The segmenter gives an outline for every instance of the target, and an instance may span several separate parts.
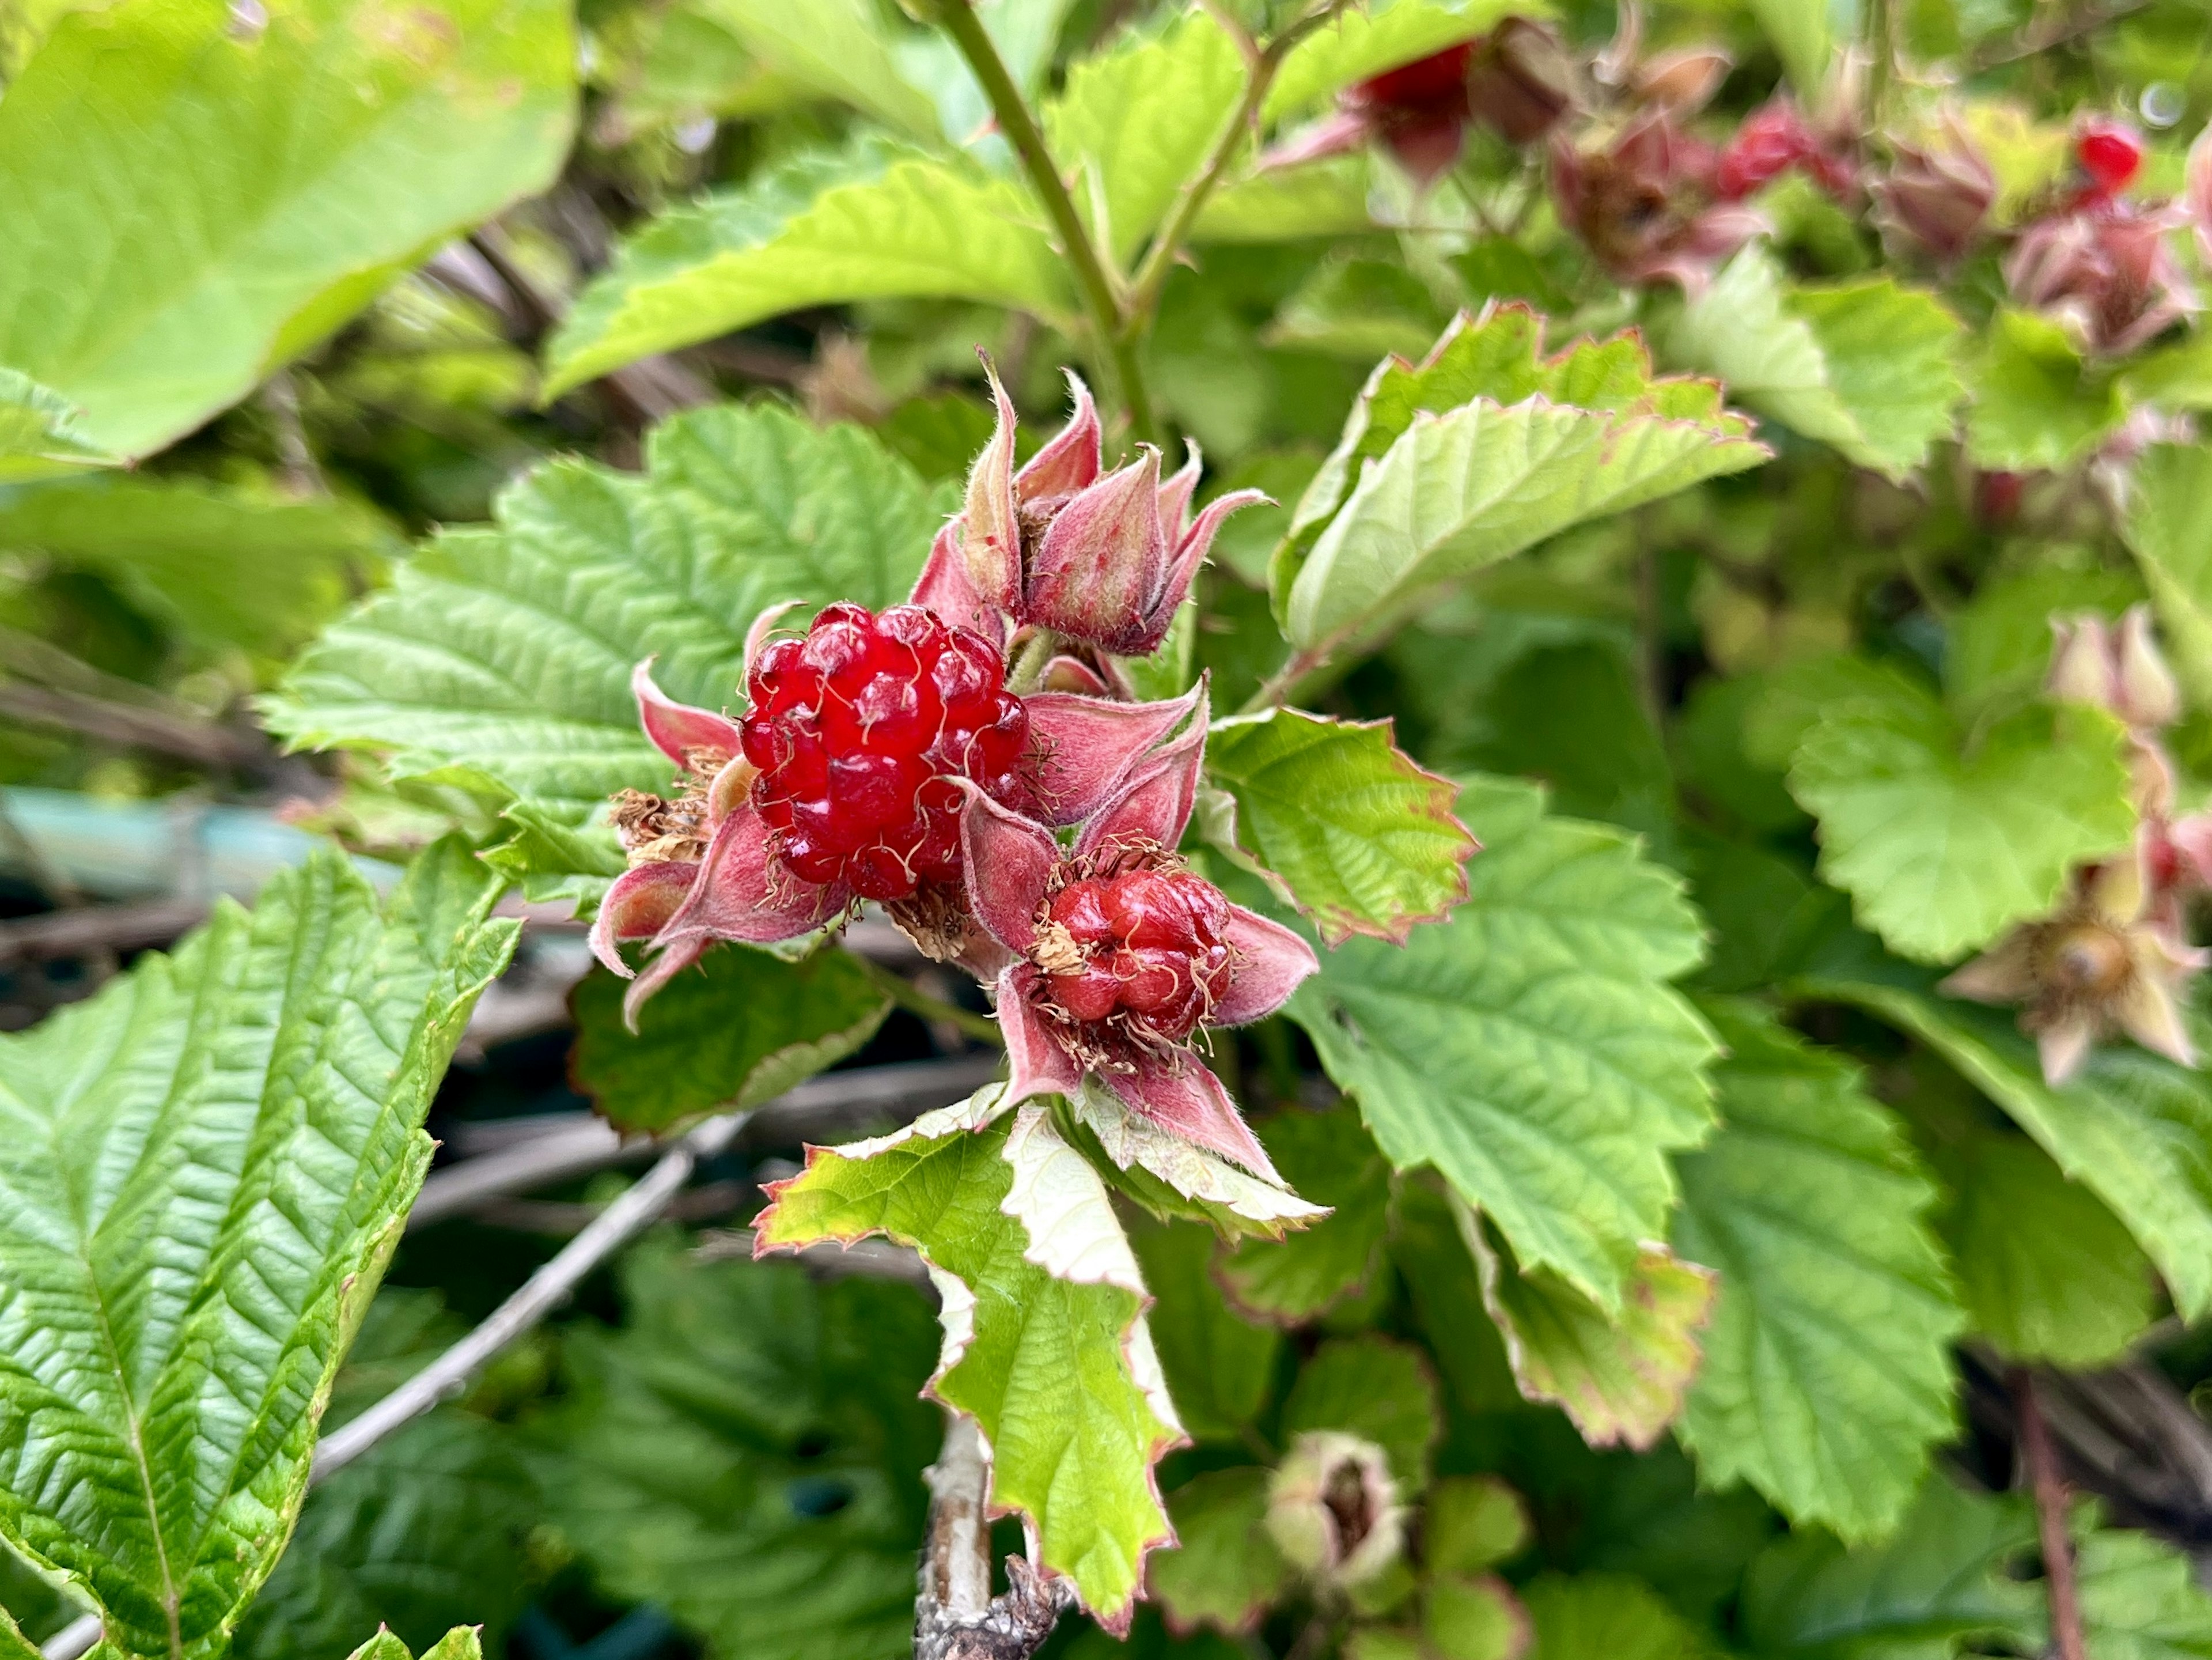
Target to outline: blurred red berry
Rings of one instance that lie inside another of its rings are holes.
[[[877,616],[854,604],[824,607],[804,636],[777,639],[759,653],[748,678],[751,708],[739,725],[744,757],[760,771],[750,794],[784,869],[801,881],[825,885],[842,880],[863,897],[884,902],[908,897],[921,883],[952,881],[961,870],[959,813],[963,798],[952,778],[969,778],[1000,802],[1019,801],[1023,787],[1016,769],[1030,734],[1023,701],[1004,690],[1005,662],[1000,649],[970,629],[949,628],[930,611],[898,605]]]
[[[2127,189],[2139,173],[2148,149],[2141,136],[2124,123],[2099,118],[2086,123],[2075,142],[2075,160],[2091,182],[2084,197],[2109,201]]]
[[[1793,105],[1779,100],[1766,104],[1747,116],[1721,152],[1715,173],[1715,192],[1723,200],[1736,201],[1752,194],[1791,167],[1809,157],[1816,148],[1812,134]]]

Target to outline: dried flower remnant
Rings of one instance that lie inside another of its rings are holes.
[[[1894,159],[1889,171],[1871,186],[1887,226],[1899,236],[1920,246],[1947,267],[1961,258],[1984,232],[1999,192],[1993,170],[1954,112],[1946,111],[1936,139],[1925,146],[1898,142],[1893,147]]]
[[[1404,1545],[1404,1511],[1382,1449],[1360,1437],[1338,1431],[1316,1431],[1302,1433],[1271,1477],[1265,1521],[1270,1536],[1291,1566],[1331,1590],[1349,1590],[1368,1583],[1401,1558]]]
[[[1553,139],[1551,185],[1561,216],[1607,270],[1622,282],[1673,281],[1692,294],[1703,292],[1718,265],[1769,225],[1765,216],[1747,205],[1716,198],[1717,156],[1712,148],[1680,127],[1672,112],[1659,108],[1637,116],[1603,145],[1583,149],[1563,137]]]
[[[1190,730],[1135,768],[1117,795],[1084,822],[1071,848],[1063,848],[1045,827],[1009,812],[971,786],[962,825],[971,914],[1007,953],[995,993],[1012,1070],[1006,1104],[1042,1093],[1073,1094],[1093,1074],[1142,1118],[1273,1180],[1273,1167],[1218,1080],[1191,1046],[1211,1027],[1244,1025],[1273,1012],[1319,964],[1298,934],[1229,901],[1174,854],[1194,804],[1204,737],[1202,712]]]
[[[2197,309],[2197,300],[2166,242],[2167,234],[2187,222],[2186,214],[2172,205],[2150,206],[2099,199],[2085,209],[2044,218],[2024,231],[2003,265],[2004,278],[2015,300],[2056,318],[2086,352],[2121,356],[2135,350]]]

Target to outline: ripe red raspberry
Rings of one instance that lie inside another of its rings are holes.
[[[863,897],[883,902],[907,898],[922,884],[957,879],[961,866],[957,776],[972,780],[1000,803],[1018,806],[1024,796],[1017,764],[1028,740],[1029,716],[1021,699],[1004,690],[1003,654],[977,633],[946,626],[934,613],[913,605],[893,605],[877,617],[859,605],[839,602],[823,609],[804,637],[776,639],[760,653],[748,678],[751,709],[739,725],[744,755],[761,773],[751,787],[752,804],[775,837],[775,850],[786,869],[803,881],[825,885],[842,879]]]
[[[2124,123],[2098,119],[2087,124],[2075,142],[2075,160],[2092,182],[2085,196],[2092,199],[2109,201],[2128,187],[2138,173],[2146,155],[2146,147],[2140,135]]]
[[[1749,196],[1790,167],[1813,156],[1818,146],[1795,107],[1786,102],[1771,102],[1747,116],[1720,155],[1715,172],[1715,192],[1723,200],[1736,201]]]
[[[1130,1036],[1173,1043],[1188,1038],[1229,987],[1231,963],[1223,935],[1231,918],[1226,899],[1209,882],[1181,870],[1136,869],[1106,878],[1078,879],[1052,897],[1040,932],[1039,965],[1046,970],[1051,998],[1073,1023],[1092,1025],[1118,1016]]]

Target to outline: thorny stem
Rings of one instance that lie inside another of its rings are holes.
[[[2008,1380],[2015,1407],[2021,1446],[2033,1490],[2053,1637],[2058,1660],[2085,1660],[2086,1650],[2073,1555],[2067,1529],[2065,1486],[2051,1436],[2035,1395],[2032,1375],[2026,1367],[2013,1369]]]
[[[1124,329],[1124,312],[1113,280],[1085,227],[1024,96],[969,0],[940,0],[934,14],[976,76],[988,100],[1000,131],[1015,151],[1060,237],[1102,349],[1109,356],[1136,440],[1153,442],[1157,433],[1134,341]]]
[[[854,953],[848,953],[866,976],[895,1003],[927,1021],[946,1023],[973,1039],[1003,1047],[1005,1039],[996,1022],[992,1018],[933,995],[885,967]]]

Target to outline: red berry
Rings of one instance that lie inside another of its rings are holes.
[[[1724,200],[1739,200],[1750,195],[1790,167],[1814,155],[1818,146],[1793,104],[1779,101],[1768,103],[1747,116],[1718,157],[1715,174],[1715,192]]]
[[[2094,119],[2087,123],[2075,140],[2075,151],[2078,164],[2092,182],[2091,195],[2108,201],[2127,188],[2139,173],[2147,152],[2142,138],[2124,123],[2106,119]]]
[[[1464,116],[1468,101],[1467,85],[1474,43],[1467,41],[1362,81],[1352,89],[1352,102],[1374,110],[1440,114],[1455,111]]]
[[[1084,1025],[1101,1022],[1119,1012],[1132,1025],[1164,1041],[1187,1039],[1227,988],[1231,956],[1222,937],[1229,919],[1227,902],[1214,886],[1187,871],[1139,870],[1072,883],[1054,897],[1047,914],[1085,953],[1082,966],[1050,974],[1051,995],[1067,1017]]]
[[[1000,800],[1018,806],[1018,761],[1028,740],[1028,714],[1020,699],[1004,690],[1004,658],[988,642],[917,606],[896,605],[878,615],[843,602],[823,609],[804,637],[776,639],[758,654],[748,680],[750,711],[739,725],[743,753],[761,772],[752,787],[752,803],[776,836],[783,867],[801,880],[824,885],[842,879],[863,897],[885,902],[908,897],[923,881],[952,881],[961,868],[958,818],[963,799],[951,776],[971,778]]]

